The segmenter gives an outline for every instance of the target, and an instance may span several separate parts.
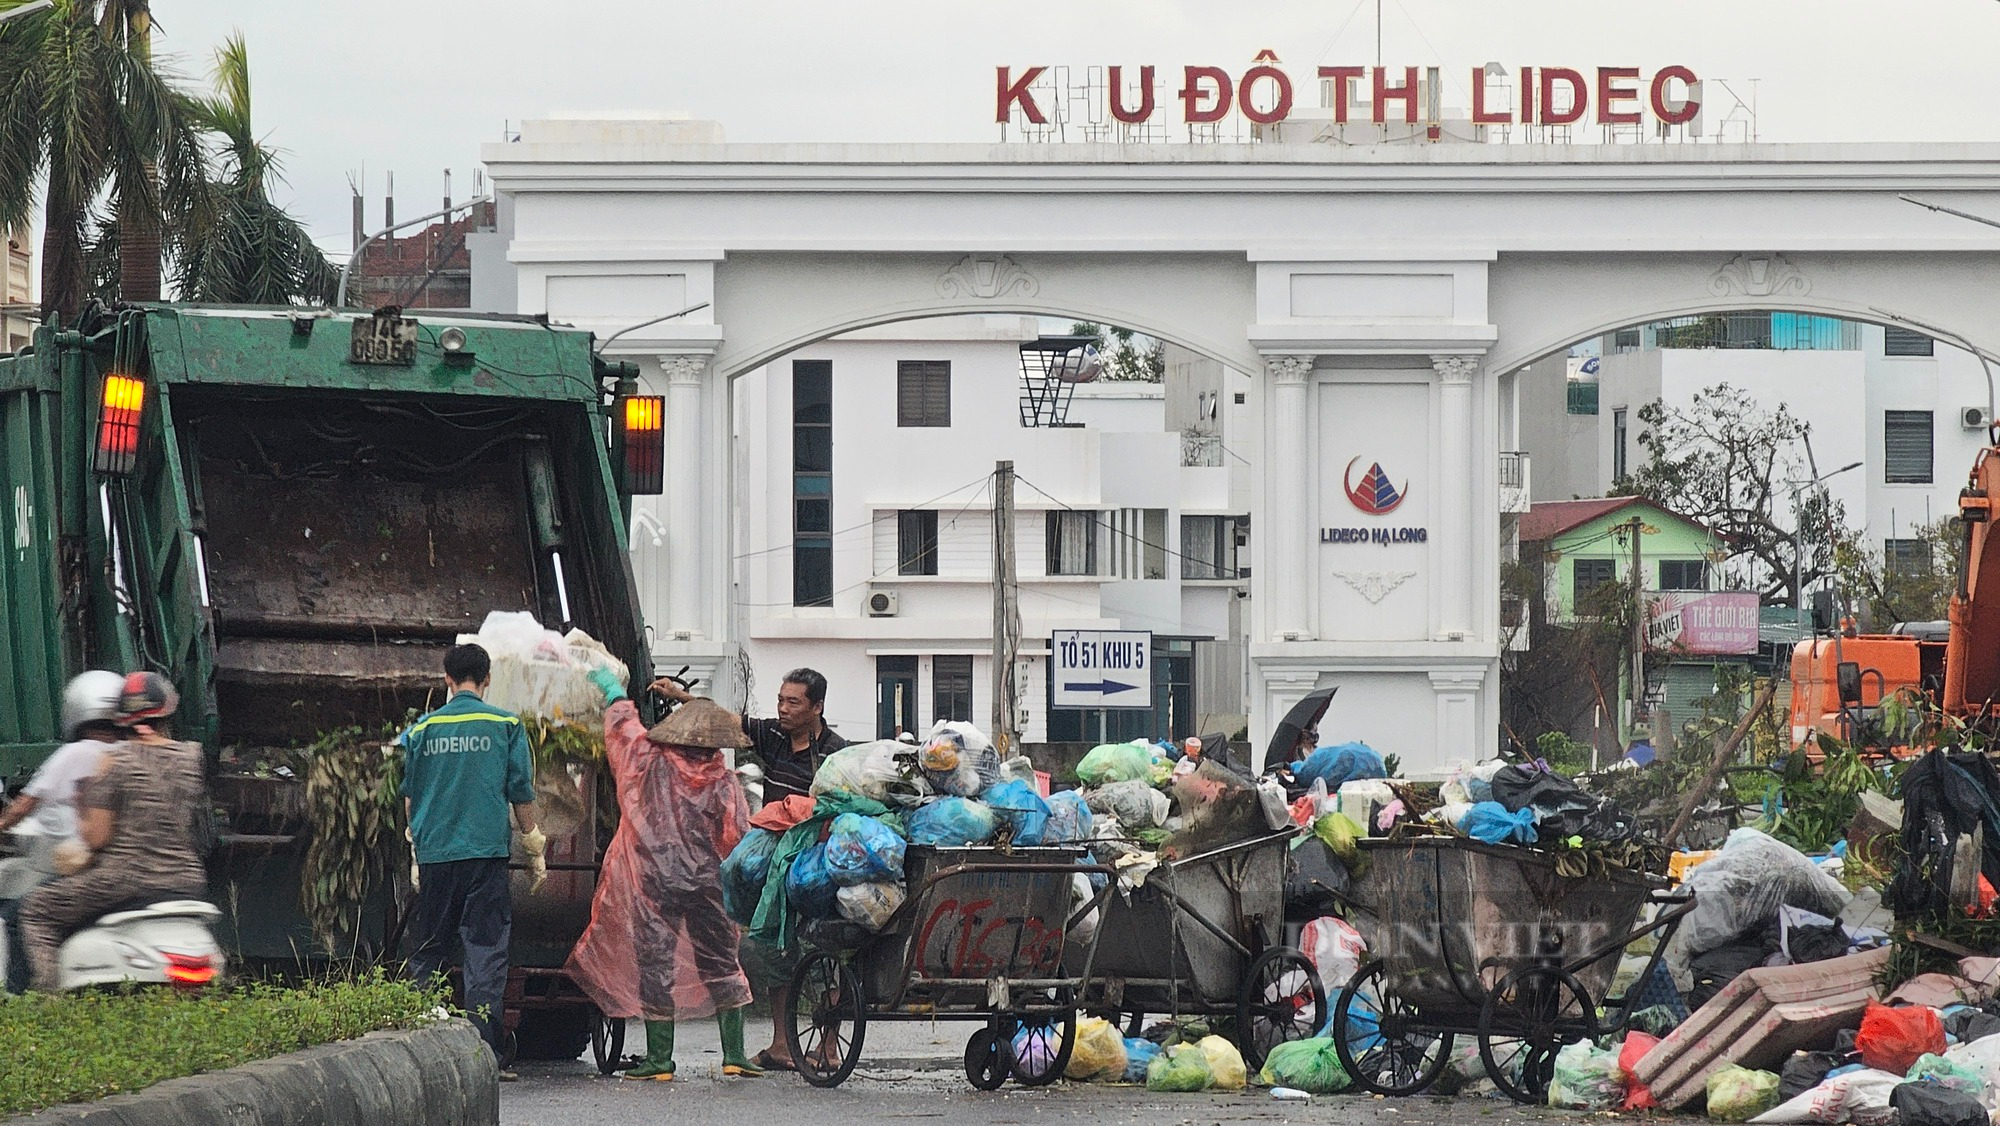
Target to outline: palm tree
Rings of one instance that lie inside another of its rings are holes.
[[[0,227],[30,219],[38,180],[45,175],[42,304],[47,321],[79,311],[87,297],[86,233],[96,220],[101,226],[107,203],[121,221],[120,295],[132,300],[158,298],[158,250],[163,211],[179,212],[193,205],[205,173],[198,136],[188,125],[185,102],[150,58],[150,9],[145,0],[57,0],[52,9],[0,23]],[[21,0],[0,0],[0,11],[20,5]]]
[[[215,179],[209,184],[207,200],[175,237],[175,286],[184,300],[231,303],[286,304],[302,299],[330,305],[337,288],[338,274],[296,219],[270,200],[269,185],[279,180],[277,152],[258,141],[252,127],[250,70],[245,44],[238,33],[216,52],[215,96],[189,99],[191,117],[219,146]]]

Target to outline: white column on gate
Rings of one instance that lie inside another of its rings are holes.
[[[1438,556],[1440,600],[1440,640],[1460,640],[1473,636],[1473,566],[1477,555],[1473,539],[1476,529],[1473,517],[1473,452],[1483,447],[1474,432],[1472,380],[1480,362],[1473,356],[1448,355],[1431,358],[1439,380],[1441,475],[1439,525],[1446,544]]]
[[[666,463],[664,504],[667,550],[666,637],[702,638],[701,604],[701,541],[704,488],[701,475],[703,443],[702,390],[709,357],[678,354],[659,357],[666,385],[665,450]]]
[[[1313,356],[1267,356],[1266,367],[1272,381],[1270,398],[1273,426],[1273,454],[1268,467],[1272,510],[1256,532],[1269,537],[1268,576],[1258,576],[1270,595],[1274,640],[1311,640],[1314,633],[1311,620],[1311,542],[1318,516],[1309,510],[1309,475],[1317,472],[1309,455],[1309,390],[1314,361]]]

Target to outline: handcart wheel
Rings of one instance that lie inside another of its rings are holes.
[[[976,1090],[993,1091],[1003,1085],[1009,1073],[1007,1053],[1003,1050],[1001,1035],[991,1027],[977,1029],[967,1041],[964,1062],[968,1081]]]
[[[1071,1007],[1059,1015],[1009,1020],[1001,1030],[1006,1033],[1005,1050],[1011,1076],[1021,1085],[1031,1087],[1046,1086],[1062,1076],[1073,1053],[1077,1018],[1076,1008]],[[1066,993],[1057,1003],[1069,1000]]]
[[[1385,987],[1386,968],[1379,959],[1362,968],[1342,990],[1335,1005],[1331,1034],[1340,1063],[1356,1084],[1370,1093],[1393,1096],[1417,1095],[1432,1086],[1449,1062],[1453,1034],[1425,1029],[1420,1012]]]
[[[593,1008],[591,1012],[590,1041],[593,1060],[600,1074],[608,1076],[616,1072],[623,1061],[623,1050],[626,1033],[626,1021],[621,1018],[610,1018]]]
[[[785,1029],[787,1045],[800,1076],[813,1087],[830,1088],[839,1085],[852,1073],[860,1057],[866,1032],[865,1000],[859,983],[851,969],[835,955],[822,951],[807,956],[793,973],[790,995],[791,1013]]]
[[[1480,1054],[1487,1073],[1499,1089],[1519,1103],[1538,1105],[1545,1101],[1554,1070],[1556,1054],[1566,1045],[1598,1037],[1599,1029],[1594,1003],[1573,975],[1551,966],[1528,966],[1510,973],[1487,995],[1479,1018]]]
[[[1237,1042],[1247,1065],[1253,1072],[1260,1068],[1272,1049],[1283,1043],[1312,1038],[1327,1024],[1326,993],[1311,962],[1300,951],[1285,946],[1265,950],[1250,964],[1238,996]]]

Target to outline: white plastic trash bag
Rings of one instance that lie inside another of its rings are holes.
[[[880,931],[906,899],[906,890],[900,882],[879,881],[841,887],[837,893],[838,909],[842,917],[873,931]]]
[[[1173,808],[1169,797],[1146,781],[1132,780],[1108,784],[1086,792],[1086,800],[1092,812],[1110,815],[1129,832],[1165,826]]]
[[[1837,916],[1852,896],[1799,851],[1759,831],[1742,827],[1732,832],[1720,853],[1690,871],[1683,885],[1694,893],[1696,905],[1671,940],[1664,959],[1683,994],[1692,988],[1691,959],[1727,944],[1743,933],[1776,919],[1779,907],[1787,904],[1826,916]]]
[[[1895,1088],[1906,1081],[1905,1077],[1881,1070],[1863,1070],[1829,1078],[1817,1086],[1751,1119],[1752,1124],[1826,1123],[1831,1124],[1868,1119],[1871,1113],[1880,1116],[1889,1109],[1891,1095]]]
[[[490,612],[477,633],[458,635],[458,644],[477,643],[490,655],[492,681],[483,698],[490,704],[519,714],[595,727],[600,726],[605,705],[602,691],[589,680],[591,671],[608,668],[622,684],[629,680],[629,669],[594,638],[578,629],[563,635],[543,627],[530,612]]]
[[[902,745],[893,740],[882,740],[848,747],[830,754],[818,769],[810,788],[813,798],[832,792],[850,792],[878,801],[886,800],[892,786],[903,779],[895,759]]]
[[[1365,959],[1367,946],[1364,938],[1351,924],[1330,915],[1306,923],[1300,936],[1300,946],[1317,971],[1324,989],[1330,996],[1348,983]]]

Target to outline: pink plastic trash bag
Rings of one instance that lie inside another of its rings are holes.
[[[618,701],[606,713],[606,760],[615,777],[621,821],[606,855],[593,901],[591,921],[564,968],[608,1018],[691,1019],[747,1004],[752,994],[737,957],[739,930],[725,912],[721,891],[721,863],[748,830],[749,813],[742,791],[718,750],[661,745],[650,741],[631,701]]]

